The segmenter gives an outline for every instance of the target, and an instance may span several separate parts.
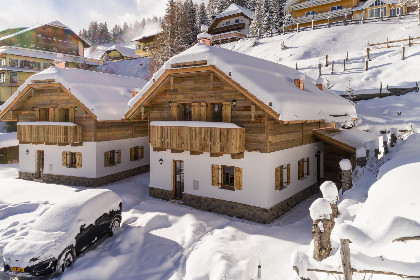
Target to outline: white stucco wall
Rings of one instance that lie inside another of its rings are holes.
[[[315,154],[319,149],[322,157],[323,147],[322,143],[316,143],[271,153],[245,152],[244,159],[232,159],[230,155],[225,155],[221,157],[210,157],[209,153],[191,156],[189,152],[177,153],[172,153],[168,150],[163,152],[155,152],[151,149],[150,164],[150,186],[168,190],[173,190],[173,160],[184,160],[184,193],[236,202],[264,208],[269,208],[295,194],[316,182],[316,161]],[[230,190],[222,189],[211,184],[211,168],[212,164],[233,166],[242,168],[242,190]],[[283,164],[291,163],[291,184],[286,189],[279,191],[275,191],[275,168]],[[297,180],[297,163],[299,159],[310,157],[310,176],[302,180]],[[193,180],[197,180],[199,183],[199,190],[193,190]],[[160,166],[159,159],[163,158],[163,164]]]
[[[21,159],[19,163],[20,171],[33,173],[36,172],[36,150],[44,150],[44,174],[48,174],[72,176],[91,178],[97,178],[138,167],[145,165],[149,163],[149,144],[146,136],[145,137],[134,138],[111,141],[99,142],[84,142],[82,146],[78,146],[74,147],[70,145],[65,146],[51,145],[47,145],[19,144],[19,158]],[[69,168],[62,166],[62,152],[82,152],[82,168]],[[122,154],[121,163],[114,166],[104,167],[104,153],[111,150],[118,150],[121,149]],[[130,161],[130,148],[135,146],[144,146],[144,158],[137,161]],[[28,149],[28,154],[25,153]]]
[[[249,26],[251,21],[247,18],[243,16],[237,16],[237,17],[226,19],[221,21],[216,27],[217,28],[231,25],[235,24],[235,20],[239,19],[239,23],[245,23],[245,28],[240,30],[240,32],[246,35],[250,34],[249,33]],[[225,24],[229,21],[230,21],[230,24],[228,25]]]

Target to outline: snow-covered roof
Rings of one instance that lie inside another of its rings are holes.
[[[0,71],[13,71],[20,72],[37,73],[41,71],[36,69],[23,68],[15,67],[11,67],[5,66],[7,67],[0,67]]]
[[[0,46],[0,53],[29,57],[53,60],[57,58],[57,53],[32,49],[23,48],[19,47],[11,46]],[[67,62],[84,63],[91,65],[101,65],[100,61],[95,59],[78,56],[74,55],[64,54],[62,60]]]
[[[130,77],[138,78],[147,80],[151,75],[149,68],[150,58],[136,58],[134,59],[116,61],[111,63],[106,62],[100,66],[96,68],[96,72],[97,71],[119,75]]]
[[[116,50],[122,54],[122,55],[127,57],[134,58],[138,57],[139,56],[135,54],[135,49],[126,47],[119,45],[115,45],[107,49],[105,53],[108,53],[114,50]]]
[[[339,132],[333,135],[329,135],[332,136],[330,137],[336,140],[349,145],[355,148],[364,147],[366,143],[371,141],[375,141],[379,142],[379,140],[378,136],[373,133],[368,132],[355,128],[351,128],[353,129],[346,129]]]
[[[285,5],[284,9],[289,12],[293,12],[292,11],[291,7],[299,2],[301,0],[289,0]]]
[[[215,17],[215,19],[229,16],[242,13],[246,16],[251,19],[253,19],[253,16],[254,12],[239,5],[235,3],[232,3],[231,5],[222,12]]]
[[[85,46],[89,47],[90,45],[83,39],[79,36],[67,26],[57,20],[46,24],[42,24],[27,28],[18,32],[11,34],[6,36],[0,37],[0,41],[5,40],[10,38],[21,34],[35,29],[46,25],[57,27],[69,30],[77,37],[82,41]]]
[[[145,80],[98,72],[89,71],[85,70],[68,68],[62,69],[55,67],[50,68],[32,76],[0,107],[0,112],[6,109],[19,95],[27,85],[31,84],[33,80],[40,80],[53,79],[58,83],[60,83],[69,91],[94,114],[96,115],[98,120],[102,121],[109,120],[120,120],[123,113],[127,106],[127,102],[131,99],[131,89],[138,87],[142,87],[146,84]]]
[[[285,121],[312,120],[324,120],[328,122],[344,122],[357,117],[355,107],[351,102],[339,96],[332,91],[327,89],[321,91],[316,85],[316,81],[308,77],[305,80],[304,90],[298,89],[294,84],[294,76],[298,71],[280,64],[242,54],[222,48],[207,46],[203,44],[198,44],[178,55],[173,57],[157,72],[140,93],[131,99],[129,103],[129,110],[167,69],[171,69],[171,64],[206,60],[208,65],[214,65],[254,96],[268,106],[275,112],[279,114],[279,119]]]
[[[11,132],[7,133],[0,133],[0,148],[3,148],[17,146],[19,145],[19,141],[17,139],[17,133],[15,132]]]
[[[132,39],[131,41],[138,41],[148,37],[154,36],[160,34],[162,32],[162,28],[161,27],[157,27],[159,28],[152,29],[145,32],[139,36]]]

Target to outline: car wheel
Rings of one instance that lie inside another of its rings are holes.
[[[120,219],[118,217],[114,217],[111,222],[110,224],[109,231],[109,235],[112,236],[113,236],[114,232],[120,227]]]
[[[61,255],[57,264],[57,270],[58,274],[59,274],[63,273],[66,269],[72,265],[75,259],[75,253],[73,248],[66,248]]]

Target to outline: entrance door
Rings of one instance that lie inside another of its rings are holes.
[[[317,167],[317,178],[318,186],[322,185],[321,184],[321,156],[319,151],[318,151],[315,156],[316,157]]]
[[[41,179],[44,169],[44,151],[42,150],[37,150],[36,167],[36,179]]]
[[[180,160],[174,160],[174,199],[181,200],[184,190],[184,162]]]

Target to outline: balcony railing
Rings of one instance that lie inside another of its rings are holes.
[[[312,1],[307,1],[296,4],[291,7],[293,11],[304,9],[327,4],[342,1],[340,0],[314,0]]]
[[[63,122],[19,122],[17,130],[17,137],[19,141],[27,143],[38,143],[61,144],[67,144],[78,143],[82,142],[82,127],[77,125],[73,123]]]
[[[311,22],[312,20],[316,21],[331,18],[341,17],[345,17],[347,14],[351,14],[351,8],[347,8],[333,11],[329,11],[308,16],[304,16],[292,19],[293,24],[300,23],[304,23]]]
[[[245,29],[245,23],[236,23],[238,24],[233,24],[220,27],[215,28],[209,31],[210,34],[218,34],[227,32],[232,31],[236,31],[240,30]]]
[[[167,122],[152,122],[150,128],[150,140],[152,147],[159,149],[170,149],[180,151],[205,152],[223,154],[235,154],[245,152],[245,129],[229,123],[195,122]]]
[[[248,37],[246,35],[240,32],[236,31],[231,31],[233,32],[229,32],[212,36],[212,42],[217,42],[227,40],[236,40]]]

